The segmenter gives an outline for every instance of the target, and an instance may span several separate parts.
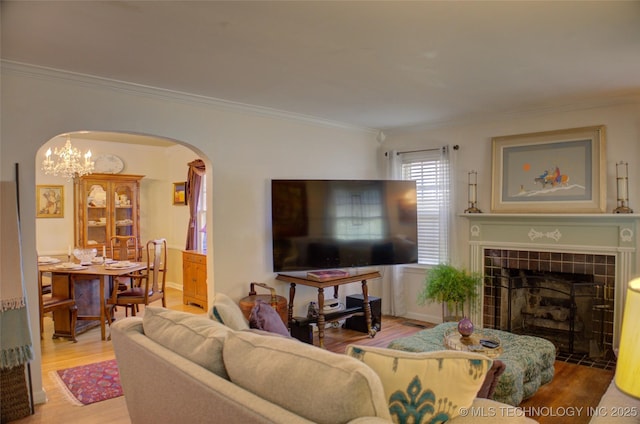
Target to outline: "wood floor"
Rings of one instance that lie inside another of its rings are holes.
[[[72,343],[63,339],[53,340],[51,336],[53,326],[51,318],[45,318],[45,334],[42,344],[42,357],[43,385],[49,401],[45,404],[37,405],[35,414],[14,423],[47,423],[54,422],[96,424],[125,424],[130,422],[123,397],[80,407],[72,405],[64,396],[49,375],[52,371],[101,361],[114,358],[111,342],[101,341],[99,327],[78,336],[78,343]],[[587,423],[590,418],[583,409],[580,416],[558,416],[568,408],[595,407],[613,376],[613,371],[608,371],[556,361],[556,374],[552,382],[540,388],[534,397],[527,400],[521,405],[529,415],[544,424]],[[348,344],[359,344],[384,347],[393,339],[408,336],[433,324],[392,317],[384,317],[381,331],[373,338],[369,338],[366,334],[347,329],[337,328],[328,329],[325,333],[325,343],[327,350],[342,353]],[[182,292],[168,288],[167,306],[171,309],[184,311],[196,314],[207,314],[199,307],[182,305]],[[123,317],[124,311],[118,311],[117,318]]]
[[[49,374],[53,371],[115,358],[111,342],[100,340],[100,327],[94,328],[78,336],[78,343],[73,343],[65,339],[52,339],[53,327],[53,322],[49,317],[45,317],[45,326],[44,337],[42,341],[42,377],[44,389],[48,399],[47,403],[35,406],[35,415],[13,422],[18,423],[50,423],[115,424],[125,424],[130,422],[124,399],[124,397],[117,398],[85,406],[75,406],[68,401]],[[172,289],[167,289],[167,308],[184,311],[196,314],[207,314],[204,310],[195,306],[182,305],[182,292]],[[124,309],[120,307],[116,314],[116,319],[124,318]],[[160,301],[153,304],[160,306]]]

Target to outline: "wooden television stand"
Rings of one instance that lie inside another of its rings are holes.
[[[319,312],[317,321],[319,340],[319,346],[324,349],[324,332],[326,322],[336,321],[336,320],[349,317],[362,312],[361,308],[349,308],[343,311],[338,311],[327,314],[324,313],[324,289],[328,287],[334,287],[334,292],[333,297],[338,298],[338,288],[340,285],[352,283],[360,281],[362,286],[363,304],[362,308],[364,313],[368,333],[370,337],[374,337],[377,331],[372,327],[371,310],[368,298],[367,280],[380,277],[380,273],[377,271],[348,276],[325,281],[320,281],[312,280],[302,276],[297,276],[286,274],[278,274],[276,278],[278,280],[290,283],[288,313],[288,321],[290,328],[293,322],[293,309],[295,294],[295,288],[297,284],[318,288],[318,306]]]

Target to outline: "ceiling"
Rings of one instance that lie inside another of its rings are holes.
[[[426,1],[80,1],[1,1],[1,59],[69,71],[324,119],[366,128],[387,130],[459,122],[488,116],[617,101],[640,96],[640,1],[561,2],[531,1],[500,2]]]

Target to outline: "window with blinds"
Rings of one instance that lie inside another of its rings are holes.
[[[414,152],[399,153],[402,177],[403,179],[416,181],[417,193],[418,236],[418,264],[433,265],[443,262],[449,262],[449,228],[450,168],[447,147],[444,148]]]

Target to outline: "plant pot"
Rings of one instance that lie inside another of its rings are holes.
[[[443,322],[459,322],[464,316],[462,313],[462,308],[460,307],[456,310],[455,304],[448,304],[446,302],[442,304],[442,310]]]

